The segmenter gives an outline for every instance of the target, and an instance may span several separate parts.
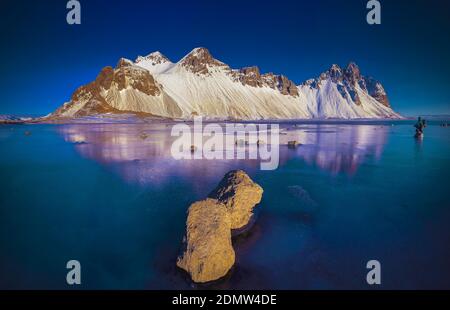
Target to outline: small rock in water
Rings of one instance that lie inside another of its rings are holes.
[[[313,206],[313,207],[317,206],[317,203],[311,198],[309,194],[305,189],[300,186],[296,185],[292,185],[294,186],[289,186],[288,189],[289,193],[298,199],[302,201],[305,205],[309,206]]]
[[[140,136],[141,139],[144,140],[148,138],[148,135],[145,133],[141,133]]]
[[[186,234],[183,240],[184,248],[177,260],[177,266],[190,274],[192,280],[197,283],[204,283],[217,280],[225,276],[235,263],[235,253],[231,243],[232,230],[242,228],[248,224],[253,214],[253,208],[261,201],[263,190],[258,184],[254,183],[244,171],[239,170],[227,173],[217,187],[206,200],[193,203],[189,208],[186,226]]]
[[[300,143],[298,141],[294,140],[292,141],[288,141],[288,147],[290,148],[294,148],[292,149],[298,148],[296,147],[300,145]]]

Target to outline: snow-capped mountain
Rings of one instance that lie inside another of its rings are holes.
[[[30,121],[34,118],[30,117],[21,117],[10,115],[0,115],[0,123],[20,123],[28,121]]]
[[[199,115],[211,118],[248,120],[267,119],[343,118],[397,118],[401,116],[392,110],[385,91],[381,83],[369,77],[363,76],[356,64],[350,63],[346,69],[335,65],[315,79],[309,80],[298,86],[285,76],[271,73],[261,74],[257,66],[238,69],[233,69],[224,63],[212,57],[206,48],[196,48],[175,64],[158,51],[143,57],[139,56],[135,61],[121,59],[115,68],[105,66],[94,81],[77,89],[70,100],[53,113],[49,117],[76,117],[104,113],[144,113],[156,116],[187,119]]]

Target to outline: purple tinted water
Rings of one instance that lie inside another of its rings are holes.
[[[186,211],[190,203],[206,197],[227,171],[234,169],[243,169],[264,188],[263,200],[258,207],[258,218],[252,230],[234,240],[237,257],[236,266],[226,279],[213,284],[211,288],[322,289],[366,289],[366,262],[376,258],[382,265],[382,289],[450,288],[450,206],[448,198],[448,176],[450,161],[450,130],[430,123],[423,141],[414,140],[412,122],[377,122],[368,124],[350,123],[316,124],[282,124],[285,134],[281,139],[296,139],[304,144],[294,150],[280,145],[280,167],[273,171],[260,171],[258,160],[174,160],[170,154],[170,123],[143,124],[47,125],[0,126],[0,288],[67,288],[65,263],[72,258],[82,263],[82,288],[99,289],[173,289],[199,288],[174,266],[185,228]]]

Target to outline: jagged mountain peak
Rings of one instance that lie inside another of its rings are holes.
[[[347,66],[347,70],[358,70],[359,72],[359,66],[355,63],[357,62],[351,61],[350,61]]]
[[[185,56],[194,56],[200,58],[212,58],[212,56],[208,49],[204,47],[196,47],[190,52]]]
[[[260,70],[258,66],[247,66],[249,67],[244,67],[239,70],[242,73],[248,75],[253,75],[260,76]]]
[[[384,88],[380,82],[371,77],[366,77],[368,78],[364,78],[364,83],[365,89],[369,94],[370,96],[374,98],[385,106],[390,108],[390,102],[388,98],[387,94]]]
[[[342,68],[337,64],[332,64],[329,70],[330,71],[342,71]]]
[[[358,65],[354,62],[350,62],[346,67],[342,67],[337,64],[332,64],[330,68],[321,74],[318,81],[323,80],[330,78],[333,82],[337,83],[341,83],[345,82],[349,83],[353,85],[357,83],[364,78],[361,73]],[[313,81],[307,81],[310,86]]]
[[[138,63],[146,61],[151,61],[153,65],[156,65],[166,63],[171,63],[170,59],[166,57],[166,56],[159,51],[156,51],[151,53],[146,56],[138,56],[135,62],[136,63]]]
[[[361,78],[361,73],[358,65],[354,62],[350,62],[347,67],[345,71],[346,76],[352,80],[356,82],[357,81]]]
[[[343,72],[342,68],[338,65],[337,64],[333,64],[330,68],[326,73],[327,77],[328,76],[334,81],[340,80],[342,77]]]
[[[173,67],[175,65],[167,57],[157,50],[156,52],[153,52],[146,56],[138,56],[135,62],[137,66],[147,70],[152,74],[157,75],[166,71]]]
[[[201,47],[197,47],[192,50],[182,58],[179,62],[180,63],[185,63],[193,59],[195,59],[201,62],[207,63],[212,61],[215,60],[207,48]]]
[[[362,91],[386,107],[390,108],[390,103],[386,93],[381,83],[371,77],[367,77],[362,74],[358,65],[354,62],[350,62],[344,69],[337,64],[333,64],[328,70],[324,72],[317,78],[308,80],[300,86],[306,86],[312,89],[320,89],[328,79],[329,80],[337,85],[337,89],[341,96],[346,99],[352,99],[350,100],[360,107],[362,100],[358,92],[358,90]]]
[[[189,71],[198,74],[204,74],[206,75],[210,73],[208,67],[221,67],[225,69],[230,70],[229,66],[222,62],[214,58],[209,51],[209,50],[203,47],[195,48],[178,62],[180,65]]]
[[[240,81],[244,86],[259,87],[269,87],[273,89],[278,90],[281,94],[285,95],[289,95],[294,97],[298,96],[298,90],[296,84],[283,75],[277,75],[273,73],[267,73],[261,74],[259,67],[255,66],[251,66],[249,67],[245,67],[241,69],[232,71],[231,75],[234,81]]]
[[[120,58],[116,66],[116,69],[123,67],[132,66],[134,65],[133,61],[130,60],[125,58]]]
[[[264,83],[259,69],[257,66],[253,66],[249,67],[245,67],[238,70],[234,70],[231,74],[234,80],[240,82],[244,85],[248,85],[254,87],[262,87]]]

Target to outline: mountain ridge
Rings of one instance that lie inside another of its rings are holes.
[[[48,116],[52,118],[75,117],[106,113],[121,113],[128,112],[145,113],[162,117],[188,119],[196,115],[214,118],[245,120],[279,119],[342,118],[346,119],[361,118],[402,118],[399,114],[392,110],[388,97],[381,83],[373,78],[362,75],[358,66],[351,61],[345,69],[335,64],[316,78],[310,79],[298,85],[285,76],[272,73],[261,73],[257,66],[233,69],[225,63],[214,58],[206,47],[197,47],[175,63],[158,51],[144,56],[138,56],[135,61],[121,58],[115,68],[105,66],[94,81],[78,88],[73,94],[71,99]]]

